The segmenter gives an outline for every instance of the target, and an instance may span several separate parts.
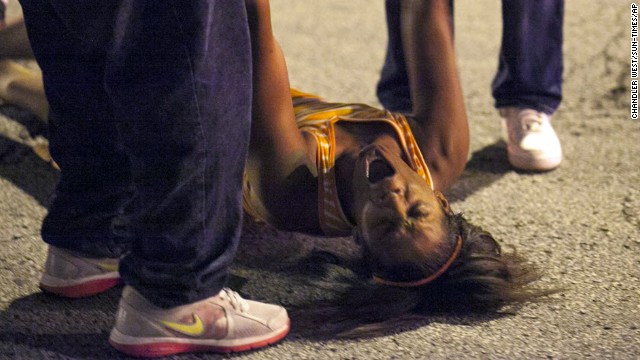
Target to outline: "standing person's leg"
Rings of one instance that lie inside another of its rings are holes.
[[[121,262],[121,273],[126,282],[160,307],[170,307],[192,302],[217,294],[222,289],[238,243],[242,217],[241,200],[242,176],[250,133],[252,84],[250,41],[243,0],[193,1],[187,4],[171,1],[149,2],[122,1],[111,48],[106,62],[105,85],[118,120],[124,144],[131,160],[136,193],[126,209],[130,234],[134,240],[129,252]]]
[[[106,85],[117,116],[121,121],[123,138],[131,158],[136,194],[127,209],[133,242],[130,253],[121,261],[121,273],[127,284],[120,302],[116,323],[110,337],[111,344],[119,350],[132,355],[164,355],[189,351],[241,351],[264,346],[283,338],[289,330],[288,315],[282,307],[244,300],[238,294],[223,288],[238,244],[242,220],[241,193],[243,171],[250,137],[252,90],[251,44],[245,2],[241,0],[143,2],[132,0],[123,2],[106,71]]]
[[[239,237],[241,214],[241,180],[249,136],[251,109],[251,62],[250,41],[244,1],[211,1],[183,2],[173,1],[160,2],[124,1],[102,5],[117,10],[113,18],[103,16],[109,9],[79,8],[77,3],[56,3],[55,11],[81,44],[86,66],[97,61],[103,64],[103,76],[98,83],[104,93],[123,145],[131,163],[130,167],[135,192],[126,208],[127,233],[132,240],[130,250],[121,263],[120,271],[127,284],[123,293],[110,343],[118,349],[132,355],[157,356],[189,351],[240,351],[263,346],[281,339],[288,331],[288,316],[282,307],[244,300],[235,293],[223,288]],[[72,106],[90,95],[83,97],[66,97],[60,106]],[[84,81],[68,73],[62,80],[73,84]],[[63,175],[75,162],[61,165]],[[57,108],[51,105],[52,118]],[[48,72],[43,68],[46,85]],[[30,22],[27,15],[27,25],[31,34]],[[33,49],[38,56],[38,45]]]
[[[503,1],[502,11],[503,21],[503,33],[497,73],[492,84],[492,93],[495,99],[495,106],[499,109],[508,129],[509,145],[509,160],[515,167],[534,170],[548,170],[554,168],[560,164],[562,156],[559,140],[550,124],[550,117],[558,107],[562,98],[562,82],[563,60],[562,52],[564,0],[516,0],[507,2]]]
[[[49,132],[50,151],[62,170],[48,213],[44,220],[41,232],[43,240],[50,245],[45,270],[40,284],[43,290],[67,297],[82,297],[105,291],[120,282],[117,267],[119,257],[127,250],[125,238],[115,236],[112,225],[121,207],[130,197],[130,165],[119,138],[111,103],[104,88],[104,54],[94,46],[87,46],[91,41],[87,33],[87,43],[82,41],[83,37],[67,28],[67,22],[48,2],[23,0],[22,4],[35,56],[43,72],[46,93],[50,103]],[[103,11],[103,19],[109,19],[109,11]]]

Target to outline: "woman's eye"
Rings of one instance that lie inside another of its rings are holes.
[[[416,219],[422,219],[427,217],[428,216],[428,212],[422,207],[415,207],[411,208],[408,215],[413,218]]]

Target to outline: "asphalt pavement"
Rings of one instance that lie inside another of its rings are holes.
[[[282,342],[266,349],[239,355],[182,355],[175,359],[440,359],[637,359],[640,355],[640,121],[631,119],[631,1],[567,0],[564,31],[564,101],[552,120],[564,147],[565,159],[558,170],[540,174],[517,172],[507,164],[501,129],[489,90],[496,67],[501,33],[500,0],[458,1],[456,5],[456,47],[471,130],[471,152],[467,170],[449,193],[453,208],[492,233],[502,244],[514,246],[544,272],[541,286],[561,286],[567,290],[552,297],[553,301],[527,305],[518,310],[491,315],[436,315],[416,320],[413,326],[398,328],[379,336],[353,340],[316,334],[323,325],[294,315],[291,334]],[[70,301],[41,294],[37,285],[47,250],[38,233],[58,174],[23,145],[25,139],[45,134],[46,126],[24,110],[0,104],[0,359],[116,359],[125,358],[106,344],[121,287],[90,299]],[[272,0],[273,23],[288,62],[292,86],[333,100],[362,102],[377,105],[374,89],[382,63],[386,41],[383,0]],[[281,232],[248,222],[233,270],[235,286],[257,298],[286,305],[323,299],[323,291],[306,283],[282,263],[294,263],[315,249],[347,254],[355,249],[348,239],[322,239]]]

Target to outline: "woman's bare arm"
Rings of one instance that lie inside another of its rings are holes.
[[[318,228],[317,203],[316,196],[311,196],[316,189],[315,166],[308,152],[305,139],[298,128],[294,114],[285,59],[272,33],[268,0],[246,0],[247,5],[253,53],[253,110],[251,139],[246,169],[252,189],[268,213],[272,224],[280,228],[306,232]]]
[[[33,58],[32,50],[28,39],[24,18],[20,17],[15,19],[11,20],[0,26],[0,57]]]
[[[467,161],[469,146],[469,131],[461,86],[456,64],[449,4],[449,0],[403,0],[401,11],[402,35],[412,97],[416,136],[433,176],[436,189],[443,191],[450,187],[463,170]]]
[[[269,172],[272,181],[277,181],[285,178],[297,167],[309,163],[304,139],[296,124],[293,108],[288,76],[285,60],[279,45],[273,35],[268,0],[247,0],[247,6],[252,40],[254,89],[252,131],[250,150],[250,159],[266,163],[261,167],[260,172]]]

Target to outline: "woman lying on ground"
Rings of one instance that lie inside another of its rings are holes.
[[[453,212],[442,192],[452,185],[463,170],[468,156],[469,132],[455,60],[448,0],[428,1],[404,0],[401,14],[405,28],[403,39],[407,55],[412,97],[415,106],[412,114],[393,113],[361,104],[330,103],[318,97],[290,89],[284,57],[272,33],[268,0],[248,1],[254,49],[254,111],[250,149],[245,172],[244,197],[245,210],[255,218],[269,223],[282,230],[300,232],[320,236],[354,236],[362,249],[362,260],[368,270],[365,278],[359,277],[339,300],[349,316],[371,321],[380,321],[412,313],[437,310],[448,311],[494,311],[505,305],[522,303],[550,293],[529,287],[539,276],[516,253],[504,253],[491,235]],[[46,108],[36,107],[32,111],[46,114]],[[430,41],[429,46],[421,46],[423,41]]]
[[[254,49],[254,114],[250,150],[245,172],[245,209],[254,217],[265,221],[280,229],[324,236],[354,236],[362,249],[363,260],[369,271],[369,277],[350,290],[341,301],[349,314],[375,320],[427,309],[474,310],[495,310],[505,305],[532,300],[546,293],[528,287],[539,276],[514,253],[503,253],[492,236],[453,212],[443,194],[462,172],[468,156],[469,132],[455,60],[448,0],[428,1],[405,0],[402,7],[403,41],[407,55],[412,97],[415,106],[412,114],[393,113],[360,104],[330,103],[317,97],[290,89],[284,59],[273,36],[268,15],[254,17],[251,35],[259,37]],[[257,8],[268,12],[268,5],[262,4]],[[429,46],[421,46],[423,41],[429,41]]]

